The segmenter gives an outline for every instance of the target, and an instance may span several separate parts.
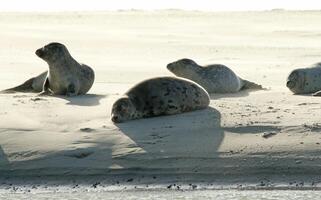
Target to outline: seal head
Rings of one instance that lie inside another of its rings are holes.
[[[194,74],[197,68],[199,67],[197,63],[190,59],[184,58],[179,60],[168,64],[167,67],[168,70],[177,76],[182,77],[186,77],[186,74]]]
[[[292,71],[288,77],[287,80],[286,85],[292,92],[296,94],[303,93],[305,84],[305,75],[303,71],[299,69],[295,69],[297,70]]]
[[[132,118],[132,115],[135,111],[135,107],[129,97],[123,97],[119,99],[113,104],[112,110],[112,114],[111,119],[114,123],[120,123],[128,120]]]
[[[58,60],[62,60],[60,59],[67,56],[65,55],[70,55],[67,49],[63,44],[55,42],[54,42],[36,50],[35,54],[39,57],[47,62],[53,63]]]

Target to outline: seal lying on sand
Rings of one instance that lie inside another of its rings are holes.
[[[111,120],[116,123],[122,122],[135,119],[151,117],[163,115],[171,115],[201,109],[208,107],[210,101],[208,93],[202,87],[195,83],[185,79],[170,77],[158,77],[156,78],[152,78],[139,83],[133,87],[122,97],[115,102],[112,107],[112,111]]]
[[[293,70],[288,77],[287,80],[286,86],[295,94],[304,94],[315,93],[312,95],[317,96],[321,96],[321,63],[317,63],[307,68],[301,68]]]
[[[26,81],[22,84],[13,88],[7,89],[0,92],[2,93],[6,93],[23,92],[36,92],[38,93],[43,91],[43,87],[45,80],[46,80],[48,71],[46,71],[42,73],[41,74]]]
[[[87,93],[93,84],[94,80],[94,72],[89,66],[82,64],[78,63],[70,54],[67,49],[63,44],[57,43],[51,43],[39,49],[35,52],[37,56],[41,58],[47,62],[49,66],[49,72],[44,72],[38,76],[30,79],[21,85],[4,91],[5,92],[15,91],[20,92],[28,92],[30,91],[39,92],[39,85],[42,84],[42,94],[49,94],[62,95],[73,96]]]
[[[247,89],[263,89],[261,85],[239,78],[232,70],[225,66],[220,64],[214,64],[203,67],[199,65],[191,59],[182,59],[175,62],[173,62],[167,65],[167,69],[173,73],[177,76],[189,79],[196,82],[202,86],[206,89],[208,93],[232,93]]]

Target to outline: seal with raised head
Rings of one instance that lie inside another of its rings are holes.
[[[209,65],[204,67],[199,65],[193,60],[184,58],[174,62],[168,64],[166,68],[177,76],[192,80],[202,86],[206,89],[208,93],[232,93],[247,89],[253,89],[258,90],[263,89],[261,85],[239,78],[231,69],[224,65],[219,64],[215,64]]]
[[[78,63],[70,54],[67,48],[63,44],[57,43],[51,43],[47,45],[37,50],[36,50],[35,54],[42,59],[47,62],[49,66],[49,72],[44,72],[36,77],[30,79],[21,85],[10,89],[5,90],[5,92],[15,91],[22,92],[27,92],[31,91],[35,92],[39,92],[39,85],[41,85],[42,94],[46,94],[63,95],[72,96],[79,95],[87,93],[92,86],[95,78],[94,71],[87,65]]]
[[[140,82],[126,92],[123,97],[120,98],[113,104],[112,109],[111,120],[116,123],[122,122],[135,119],[151,117],[163,115],[169,115],[192,111],[207,108],[210,101],[208,93],[200,86],[198,84],[188,80],[174,77],[157,77]]]
[[[303,68],[299,68],[292,71],[289,75],[287,79],[286,86],[295,94],[311,94],[315,96],[321,96],[321,63],[315,63],[317,64],[313,64],[311,67]]]

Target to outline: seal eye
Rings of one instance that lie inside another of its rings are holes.
[[[118,105],[116,108],[117,112],[126,112],[127,111],[127,107],[129,106],[125,105]]]
[[[186,65],[190,63],[188,60],[185,59],[181,62]]]
[[[59,51],[59,48],[55,46],[49,46],[49,48],[48,48],[51,52],[55,52],[55,53]]]
[[[122,105],[121,107],[120,105],[116,107],[116,111],[121,112],[123,108],[122,109]]]

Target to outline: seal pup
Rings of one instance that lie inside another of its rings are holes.
[[[44,72],[36,77],[30,79],[21,85],[10,89],[5,90],[4,92],[27,92],[31,91],[35,92],[42,92],[39,94],[43,95],[47,94],[73,96],[79,95],[87,93],[92,86],[95,78],[94,71],[87,65],[78,63],[70,54],[67,48],[62,44],[54,42],[36,50],[35,54],[42,59],[47,62],[49,66],[49,72]],[[41,85],[41,90],[39,91],[39,85]]]
[[[311,92],[313,96],[321,96],[321,63],[316,63],[309,67],[305,68],[299,68],[292,71],[289,75],[287,79],[286,86],[295,94],[311,94]]]
[[[115,123],[119,123],[130,120],[165,115],[171,115],[207,108],[210,101],[208,93],[200,86],[198,84],[188,80],[174,77],[159,77],[145,80],[137,84],[130,89],[120,98],[114,103],[112,107],[111,120]]]
[[[206,89],[208,93],[233,93],[237,92],[241,90],[250,89],[254,89],[259,90],[264,88],[261,85],[239,78],[231,69],[224,65],[219,64],[215,64],[209,65],[204,67],[199,65],[193,60],[184,58],[174,62],[168,64],[166,68],[177,76],[189,79],[197,83],[202,86]]]

